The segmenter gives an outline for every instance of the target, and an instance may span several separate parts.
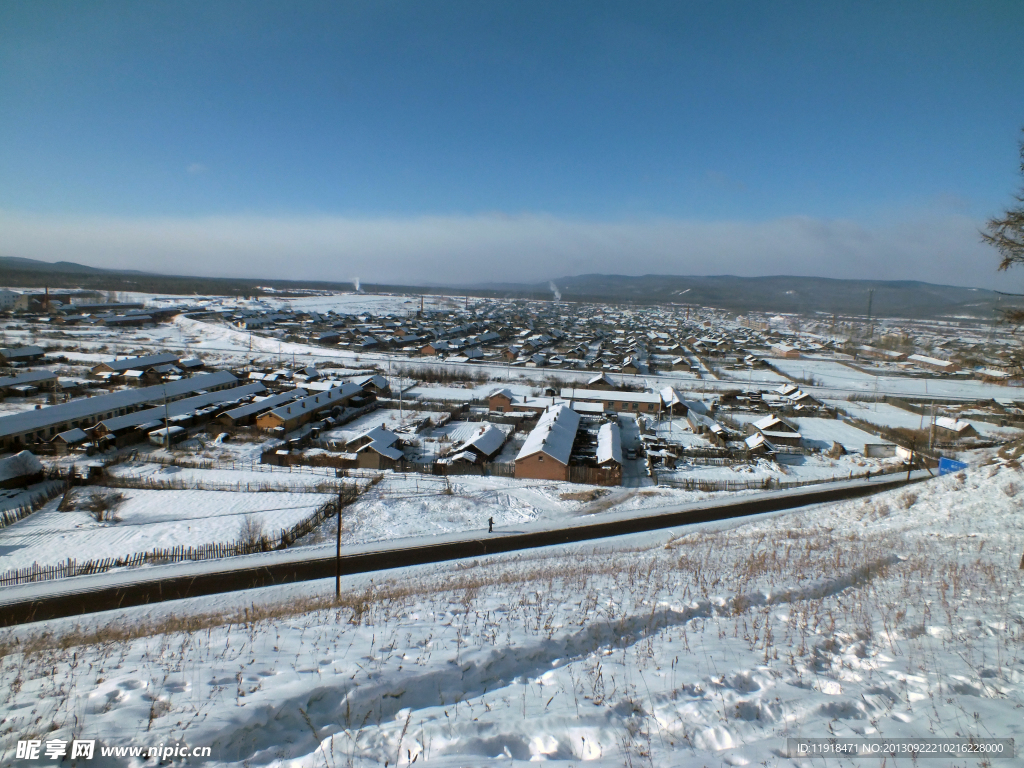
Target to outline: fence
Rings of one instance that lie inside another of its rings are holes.
[[[463,416],[468,412],[471,398],[465,402],[457,404],[425,401],[410,399],[378,398],[377,402],[383,407],[391,409],[401,409],[412,411],[447,412],[451,414],[453,418]]]
[[[146,477],[118,476],[107,476],[102,484],[107,487],[152,490],[197,490],[239,492],[277,492],[300,493],[328,493],[337,490],[336,484],[332,482],[333,478],[326,478],[312,486],[264,482],[260,483],[246,482],[213,482],[200,479],[188,480],[175,478],[167,479],[157,479]]]
[[[448,464],[437,462],[423,464],[405,461],[394,462],[393,472],[399,472],[439,476],[473,475],[480,476],[515,477],[515,464],[511,462],[485,462],[481,464],[460,463]]]
[[[622,480],[621,474],[621,470],[615,471],[584,465],[569,465],[569,482],[573,483],[604,486],[620,485]]]
[[[160,565],[185,561],[197,561],[251,554],[285,548],[309,533],[329,517],[337,513],[338,500],[333,500],[322,505],[312,514],[289,529],[282,529],[275,539],[264,535],[258,541],[194,546],[177,546],[170,548],[156,548],[144,553],[138,553],[119,558],[105,558],[81,563],[73,559],[51,566],[41,566],[37,563],[25,568],[8,571],[0,575],[0,587],[49,580],[101,573],[117,568],[130,568],[145,565]],[[341,504],[351,503],[360,493],[355,486],[345,486]]]
[[[49,501],[61,495],[63,488],[60,484],[50,483],[48,487],[38,494],[31,494],[27,501],[15,508],[0,511],[0,529],[11,525],[23,519],[38,510]]]
[[[792,481],[780,481],[776,478],[769,477],[758,480],[714,480],[691,478],[678,479],[667,477],[662,473],[658,478],[659,485],[692,491],[714,492],[721,491],[763,490],[782,490],[865,477],[906,472],[906,468],[893,468],[885,471],[874,471],[857,474],[835,475],[829,477]]]

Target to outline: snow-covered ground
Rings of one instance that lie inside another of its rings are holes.
[[[869,470],[876,473],[886,470],[899,461],[895,458],[865,458],[860,455],[846,455],[833,459],[823,454],[799,455],[786,456],[784,462],[776,463],[761,459],[754,464],[741,464],[726,466],[713,466],[679,463],[674,470],[658,470],[659,482],[668,483],[690,481],[760,482],[769,479],[781,482],[841,480],[851,475],[862,475]]]
[[[1018,562],[1024,538],[1018,491],[1024,484],[1019,470],[996,463],[876,497],[751,519],[344,579],[342,601],[334,606],[332,580],[178,602],[22,627],[0,633],[0,763],[36,765],[14,758],[17,739],[98,739],[97,747],[177,745],[212,748],[205,765],[285,766],[488,765],[533,760],[605,766],[815,765],[788,755],[786,737],[1024,738],[1024,599]],[[937,760],[934,765],[1015,765],[1015,761]],[[822,765],[880,765],[882,761],[835,758]],[[155,765],[122,757],[99,765]]]
[[[871,394],[947,397],[983,399],[1018,397],[1019,391],[1005,386],[985,383],[966,376],[943,378],[935,378],[923,375],[919,377],[892,375],[876,376],[833,360],[805,358],[796,360],[776,359],[771,363],[788,375],[805,379],[813,377],[820,387]]]
[[[807,417],[791,419],[801,434],[803,444],[808,447],[827,451],[831,446],[833,442],[839,442],[847,452],[864,453],[866,444],[890,444],[890,442],[838,420]]]
[[[919,414],[885,403],[854,402],[842,400],[829,400],[828,405],[844,410],[848,415],[866,422],[893,428],[928,429],[931,421],[931,414]],[[969,415],[961,418],[971,423],[980,436],[1000,440],[1014,440],[1024,435],[1024,431],[1013,427],[1003,427],[977,419],[972,419]],[[937,411],[940,416],[950,411],[944,408]]]
[[[507,529],[528,523],[569,519],[599,511],[627,512],[722,497],[721,493],[693,492],[669,488],[603,488],[544,480],[518,480],[503,477],[464,475],[445,477],[412,473],[389,473],[355,502],[344,509],[343,542],[349,544],[394,540],[417,536],[485,530],[491,517],[498,528]],[[329,518],[308,541],[332,540],[336,532],[335,521]]]
[[[39,564],[51,566],[71,558],[81,562],[98,559],[124,557],[160,548],[232,543],[238,540],[241,526],[248,515],[260,521],[265,531],[272,536],[310,516],[320,507],[335,497],[333,493],[241,492],[234,491],[114,489],[83,487],[74,490],[70,508],[66,511],[59,511],[60,498],[54,499],[33,515],[0,530],[0,573]],[[110,495],[120,492],[125,498],[113,506],[114,519],[97,521],[89,509],[93,494]]]
[[[923,416],[886,403],[860,402],[841,400],[829,400],[825,402],[830,406],[838,408],[846,412],[850,416],[869,423],[892,428],[903,428],[916,430],[926,428],[930,422],[930,416]]]

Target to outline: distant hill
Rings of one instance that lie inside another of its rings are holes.
[[[114,270],[98,268],[67,261],[49,262],[14,256],[0,256],[0,270],[10,270],[20,272],[75,274],[151,274],[136,270]]]
[[[7,256],[0,256],[0,270],[44,272],[63,273],[69,274],[84,273],[93,274],[108,271],[102,269],[65,261],[55,262],[46,262],[27,258]]]
[[[965,316],[988,320],[995,318],[996,310],[1021,301],[984,289],[938,285],[916,281],[848,280],[793,276],[758,277],[653,275],[635,276],[589,274],[553,279],[563,300],[645,304],[672,304],[713,307],[739,313],[751,311],[864,315],[867,311],[869,290],[873,289],[872,314],[879,317],[933,318]],[[12,256],[0,256],[0,286],[13,287],[83,288],[97,290],[177,294],[262,295],[264,286],[280,291],[308,289],[348,291],[353,287],[349,281],[293,281],[259,278],[217,278],[158,274],[132,270],[103,269],[67,261],[47,262]],[[534,283],[491,283],[472,286],[421,286],[362,283],[367,292],[383,291],[416,295],[446,293],[503,298],[552,299],[551,282]]]
[[[767,276],[763,277],[655,275],[633,276],[588,274],[551,280],[565,301],[596,301],[648,303],[670,303],[713,307],[736,312],[759,311],[865,315],[868,308],[869,291],[873,289],[872,314],[876,316],[898,316],[916,318],[951,316],[968,316],[991,319],[998,304],[1005,307],[1007,299],[990,290],[938,285],[916,281],[850,280],[794,276]],[[525,294],[550,297],[553,293],[548,282],[529,284],[487,284],[478,287],[496,293]]]

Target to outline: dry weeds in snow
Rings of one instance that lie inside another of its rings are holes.
[[[982,470],[881,497],[780,516],[721,532],[697,531],[657,544],[573,552],[553,550],[411,570],[380,582],[363,580],[339,602],[311,587],[304,597],[139,623],[129,616],[97,629],[62,628],[28,634],[9,632],[0,641],[0,763],[10,758],[16,738],[79,735],[125,744],[147,730],[157,740],[211,744],[219,761],[259,765],[293,759],[310,766],[483,762],[489,758],[599,759],[610,765],[700,765],[725,759],[779,764],[782,739],[789,735],[1012,735],[997,730],[1024,709],[1024,625],[1016,542],[1007,534],[1016,504],[1004,489],[1015,471],[1003,469],[990,478]],[[981,504],[1004,504],[985,518]]]

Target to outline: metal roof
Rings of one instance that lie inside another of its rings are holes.
[[[237,378],[229,372],[221,371],[143,388],[125,390],[100,396],[76,399],[70,402],[0,417],[0,438],[43,429],[97,416],[102,413],[159,401],[164,398],[177,399],[192,393],[237,382]]]
[[[142,369],[167,363],[175,362],[181,357],[176,353],[160,353],[154,355],[116,359],[112,361],[104,361],[96,365],[105,365],[115,371],[126,371],[130,369]]]
[[[240,406],[223,414],[234,420],[242,419],[254,414],[269,410],[298,398],[304,397],[308,394],[306,390],[300,388],[275,395]]]
[[[178,400],[165,406],[160,405],[133,413],[105,420],[101,424],[107,431],[114,432],[129,427],[133,427],[155,420],[162,420],[165,416],[172,417],[185,415],[210,404],[230,402],[267,391],[261,383],[252,383],[237,387]]]

